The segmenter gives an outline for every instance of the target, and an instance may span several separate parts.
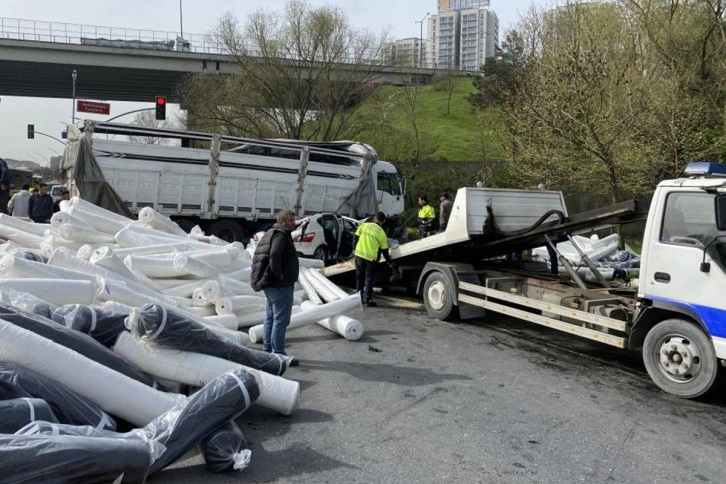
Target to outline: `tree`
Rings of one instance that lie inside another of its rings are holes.
[[[433,80],[434,90],[441,91],[445,91],[447,95],[446,101],[445,116],[449,116],[450,114],[451,101],[457,84],[456,83],[458,77],[455,72],[451,70],[447,70],[445,73],[436,75]]]
[[[170,123],[166,121],[157,121],[155,118],[155,113],[151,111],[142,111],[136,115],[133,124],[143,127],[158,128],[170,128]],[[157,145],[161,145],[166,144],[166,139],[152,136],[129,136],[130,142]]]
[[[194,124],[220,128],[231,133],[258,137],[279,136],[296,139],[336,139],[344,129],[359,103],[371,93],[369,86],[385,37],[351,27],[342,9],[335,7],[312,8],[306,0],[290,0],[282,12],[259,10],[253,13],[243,26],[228,13],[221,19],[216,34],[223,51],[232,57],[238,73],[221,80],[218,76],[196,75],[186,81],[181,90],[183,101],[189,107],[190,119]]]

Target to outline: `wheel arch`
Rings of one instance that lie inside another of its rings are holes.
[[[446,277],[452,288],[454,293],[454,305],[458,306],[458,284],[459,280],[464,280],[469,283],[468,277],[462,277],[465,275],[460,272],[473,272],[474,268],[471,264],[461,263],[447,263],[429,262],[424,267],[420,274],[416,287],[416,294],[421,294],[426,280],[432,272],[440,272]],[[474,283],[479,281],[470,281]]]
[[[642,348],[646,335],[655,325],[664,320],[676,318],[685,320],[702,330],[711,341],[712,339],[711,335],[701,317],[694,311],[686,307],[672,303],[661,301],[653,301],[652,305],[643,309],[634,324],[628,338],[628,349],[633,350],[638,350]]]

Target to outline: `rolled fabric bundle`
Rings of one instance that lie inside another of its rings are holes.
[[[155,390],[139,382],[106,367],[88,358],[38,335],[0,319],[0,331],[3,335],[0,345],[0,360],[23,366],[55,381],[89,400],[108,412],[136,425],[144,425],[173,406],[182,396],[169,394]]]
[[[318,259],[299,258],[299,268],[311,268],[322,269],[326,266],[323,261]]]
[[[331,292],[339,298],[343,298],[349,295],[346,292],[323,275],[319,270],[313,269],[308,272],[312,277],[316,279],[326,286]]]
[[[131,222],[131,220],[121,215],[93,204],[74,195],[69,201],[68,207],[71,212],[77,210],[110,220],[113,220],[124,224]]]
[[[233,313],[238,314],[243,314],[260,311],[265,308],[266,302],[266,298],[259,296],[253,296],[245,295],[243,296],[231,296],[217,299],[215,306],[217,314],[229,314]]]
[[[217,280],[221,287],[221,293],[219,297],[223,297],[229,295],[246,295],[259,296],[264,293],[254,291],[254,290],[248,283],[236,280],[226,275],[220,275]]]
[[[289,358],[283,355],[272,354],[232,344],[217,335],[204,325],[185,316],[180,314],[175,310],[168,310],[159,304],[147,304],[140,308],[135,308],[127,320],[127,326],[133,335],[140,337],[145,341],[167,348],[202,353],[227,359],[243,365],[277,375],[283,375],[289,364]]]
[[[192,306],[199,307],[207,306],[209,304],[204,297],[202,288],[199,287],[193,291],[192,296]]]
[[[242,328],[259,325],[263,324],[267,310],[263,310],[252,313],[240,314],[236,315],[237,320],[238,328]],[[300,306],[293,306],[292,310],[292,314],[296,314],[302,311]]]
[[[58,279],[83,280],[96,283],[96,276],[74,270],[31,261],[26,259],[17,257],[13,254],[9,254],[4,256],[0,257],[0,278],[41,278]]]
[[[171,243],[156,244],[152,245],[123,248],[115,248],[114,252],[122,261],[126,256],[131,255],[147,256],[152,255],[161,255],[173,253],[174,251],[179,252],[185,252],[193,250],[192,245],[185,241],[176,242],[172,241]]]
[[[173,267],[178,270],[181,275],[191,275],[200,278],[208,278],[215,277],[219,272],[219,268],[213,266],[187,256],[186,254],[177,254],[173,260]]]
[[[60,232],[61,227],[66,224],[71,224],[75,225],[79,227],[83,227],[84,230],[95,231],[95,229],[91,225],[87,223],[83,220],[68,213],[60,211],[53,214],[50,221],[50,226],[53,231]]]
[[[248,446],[243,434],[237,425],[233,422],[228,422],[214,431],[202,440],[200,447],[208,471],[215,473],[222,473],[231,472],[237,470],[241,471],[247,468],[250,462],[252,453]]]
[[[300,270],[300,272],[305,274],[310,284],[318,295],[326,302],[332,302],[341,298],[334,292],[325,284],[320,281],[314,276],[315,274],[314,269],[305,268]]]
[[[43,256],[39,250],[25,249],[27,250],[20,250],[14,253],[16,257],[38,263],[47,264],[47,258]]]
[[[139,211],[138,220],[155,228],[169,233],[186,237],[186,232],[170,219],[150,207],[144,207]]]
[[[148,277],[155,278],[175,277],[185,275],[185,272],[176,268],[173,257],[149,256],[141,256],[132,255],[124,257],[123,261],[128,269],[141,273]]]
[[[302,286],[310,301],[316,304],[324,304],[308,277],[306,270],[299,270],[298,281]]]
[[[77,250],[76,256],[81,259],[88,261],[95,250],[102,246],[98,244],[85,244]]]
[[[293,314],[288,329],[292,329],[314,323],[319,320],[341,314],[361,307],[361,302],[359,294],[354,294],[345,298],[322,305],[316,305],[312,304],[307,310],[303,310],[301,313]],[[250,328],[248,332],[251,342],[256,343],[262,341],[263,329],[263,325],[259,325]]]
[[[37,398],[47,402],[56,417],[60,422],[78,425],[85,425],[112,430],[116,429],[116,422],[97,405],[50,378],[16,364],[0,361],[0,399],[29,398]]]
[[[174,307],[178,306],[177,301],[165,296],[157,294],[147,290],[145,293],[137,292],[136,287],[132,287],[119,280],[107,279],[101,278],[94,294],[96,299],[100,301],[116,301],[129,306],[141,306],[147,303],[158,303]]]
[[[237,316],[233,314],[229,314],[225,315],[219,315],[203,317],[204,321],[212,324],[221,326],[228,329],[237,331],[238,327],[238,323]]]
[[[50,319],[53,310],[54,310],[58,307],[49,303],[43,299],[28,293],[22,293],[15,291],[11,291],[8,293],[9,301],[2,301],[8,303],[15,308]]]
[[[183,455],[201,440],[223,424],[238,417],[258,399],[260,392],[257,380],[249,373],[243,370],[231,370],[217,377],[198,391],[166,413],[158,417],[144,428],[145,433],[166,447],[166,451],[152,464],[149,474],[152,474],[162,469]]]
[[[251,263],[252,259],[252,255],[246,250],[243,243],[238,241],[230,242],[230,245],[236,247],[239,251],[238,260],[246,261]]]
[[[56,308],[50,313],[50,318],[57,323],[78,332],[86,334],[107,348],[112,347],[119,334],[126,331],[125,320],[130,313],[130,309],[120,312],[107,309],[101,306],[86,306],[78,304],[68,304]],[[126,375],[152,386],[153,382],[138,379],[128,374]],[[90,358],[103,363],[103,362],[86,354]]]
[[[12,434],[21,429],[30,423],[40,420],[56,423],[58,422],[48,403],[41,399],[35,398],[17,398],[6,400],[0,400],[0,434]]]
[[[129,248],[150,245],[160,245],[178,242],[178,237],[158,231],[154,234],[141,232],[138,227],[127,225],[115,234],[115,240],[118,245],[124,248]]]
[[[0,292],[10,292],[11,290],[19,292],[25,292],[44,299],[52,304],[59,305],[68,303],[89,304],[93,301],[96,289],[95,284],[89,281],[81,280],[45,279],[36,279],[32,278],[14,279],[5,278],[0,280]]]
[[[100,343],[87,334],[75,330],[50,319],[0,303],[0,318],[10,323],[56,343],[102,365],[148,386],[154,386],[154,381],[135,367],[129,364]],[[87,309],[84,305],[80,307]]]
[[[115,243],[115,236],[81,226],[69,223],[65,224],[61,225],[58,231],[62,238],[73,242],[94,243]]]
[[[89,260],[91,263],[104,268],[110,271],[117,273],[125,278],[135,282],[139,282],[129,268],[125,266],[123,262],[115,255],[112,248],[107,246],[104,246],[97,249],[92,255]]]
[[[124,483],[141,483],[145,482],[151,460],[151,455],[148,443],[140,439],[127,439],[56,435],[0,435],[0,475],[12,482],[117,482],[121,477]]]
[[[235,345],[243,346],[247,346],[249,343],[249,336],[245,333],[236,330],[232,330],[212,323],[208,323],[204,325],[217,335],[229,342]]]
[[[194,295],[195,290],[203,287],[206,282],[202,280],[195,279],[179,285],[162,289],[161,293],[168,296],[181,297],[190,297]]]
[[[300,383],[238,364],[222,358],[194,352],[172,350],[145,343],[128,333],[123,333],[118,339],[114,349],[122,357],[155,377],[178,382],[189,386],[198,387],[205,385],[218,376],[229,370],[242,369],[254,375],[260,385],[260,394],[257,404],[285,415],[290,415],[296,406],[300,392]]]
[[[205,301],[210,302],[219,298],[222,296],[222,288],[220,283],[216,280],[208,280],[201,285],[201,294]]]
[[[44,239],[43,237],[36,235],[5,225],[0,225],[0,238],[9,241],[11,241],[24,247],[36,249],[40,249]]]
[[[40,237],[44,236],[44,234],[49,228],[49,224],[40,224],[29,221],[22,220],[19,218],[8,215],[9,214],[0,213],[0,226],[17,230]]]
[[[185,253],[186,256],[199,262],[216,267],[219,269],[224,269],[230,267],[233,261],[237,261],[237,254],[239,251],[236,247],[228,246],[224,246],[222,247],[212,247],[205,249],[192,251]]]
[[[362,323],[358,320],[345,315],[340,314],[316,321],[316,324],[344,337],[347,341],[358,341],[362,336],[364,332]],[[302,310],[311,309],[317,305],[308,300],[302,303]]]
[[[210,305],[207,305],[202,307],[186,306],[182,310],[190,314],[196,318],[205,318],[215,316],[217,315],[214,306]]]
[[[238,270],[224,274],[224,276],[237,281],[242,282],[249,283],[251,279],[251,267],[249,267],[244,269]]]

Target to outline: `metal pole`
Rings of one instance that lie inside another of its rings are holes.
[[[182,11],[182,0],[179,0],[180,18],[180,37],[183,38],[183,30]]]
[[[420,39],[418,61],[418,68],[422,67],[423,59],[423,23],[425,20],[430,14],[430,12],[427,12],[423,18],[419,21],[415,22],[420,24]]]
[[[71,123],[72,125],[75,121],[75,112],[76,108],[75,103],[76,91],[76,87],[77,71],[73,69],[72,74],[72,114]]]

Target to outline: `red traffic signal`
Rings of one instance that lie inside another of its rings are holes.
[[[166,120],[166,98],[163,96],[156,96],[155,101],[155,120]]]

